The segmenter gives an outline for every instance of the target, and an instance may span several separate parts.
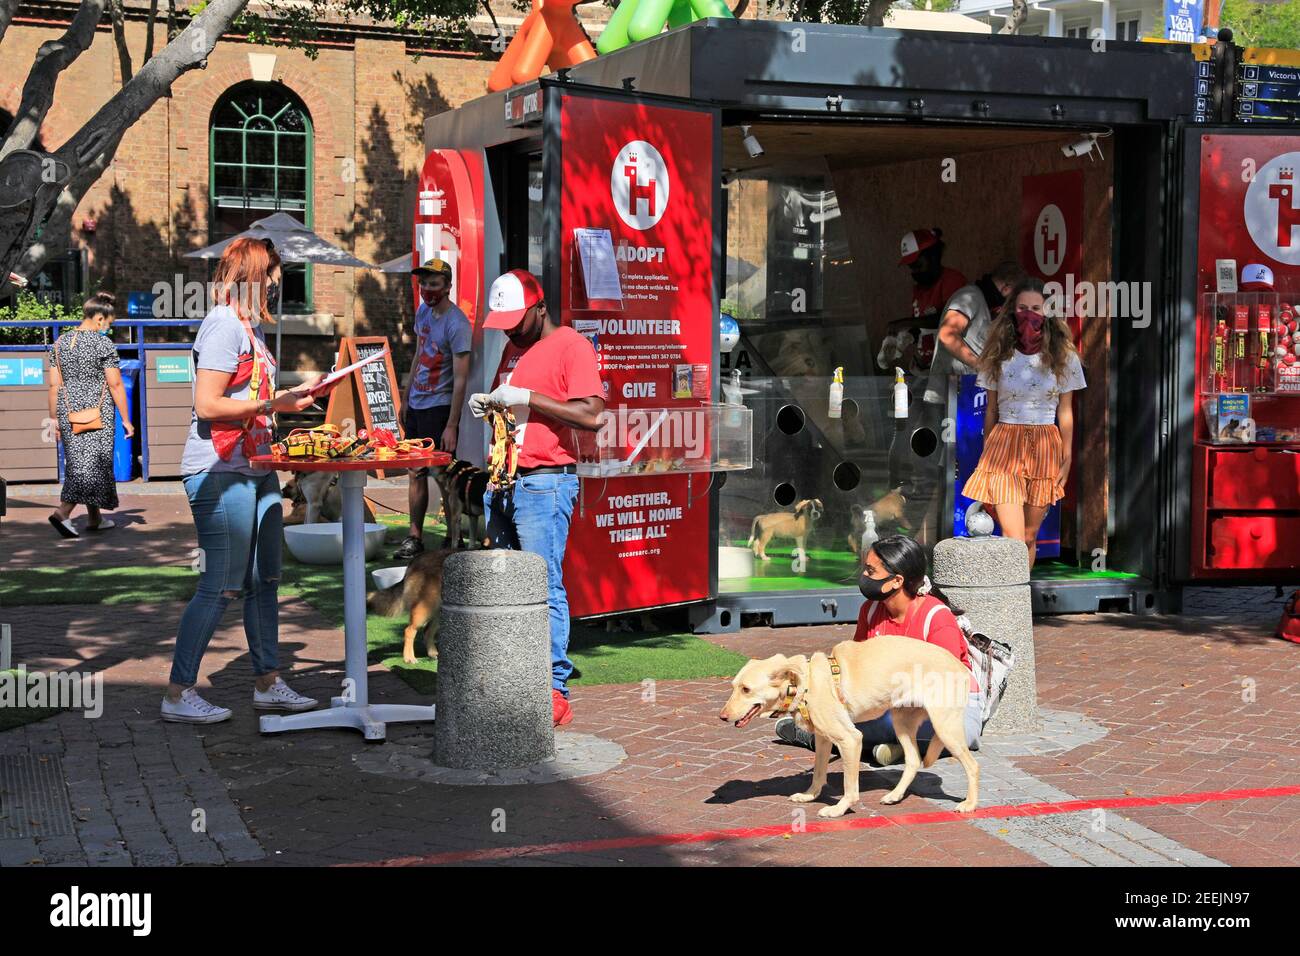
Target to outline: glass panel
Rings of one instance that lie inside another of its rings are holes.
[[[278,194],[280,198],[286,205],[290,203],[301,205],[306,202],[306,174],[304,170],[281,168],[278,172],[279,189]]]
[[[540,155],[529,159],[528,186],[528,270],[539,277],[543,272],[543,219],[542,160]]]
[[[275,128],[273,123],[265,116],[253,116],[247,123],[246,128],[251,131],[273,131]]]
[[[271,168],[248,167],[246,173],[247,191],[250,197],[262,199],[273,199],[276,193],[275,184],[275,170]]]
[[[281,166],[306,167],[306,136],[294,134],[281,134],[278,138],[278,161]]]
[[[283,310],[287,312],[302,311],[306,308],[306,265],[289,263],[282,266],[282,288]]]
[[[275,134],[269,134],[249,132],[246,138],[247,162],[252,165],[275,165]]]
[[[239,163],[243,161],[242,151],[243,147],[241,134],[237,132],[217,130],[214,134],[214,160],[219,163]]]
[[[216,165],[214,171],[214,180],[213,189],[215,194],[219,196],[234,196],[241,195],[244,187],[243,176],[243,168],[239,166]]]
[[[739,371],[740,400],[753,411],[754,468],[729,474],[721,492],[720,547],[736,549],[720,556],[720,567],[748,566],[748,542],[756,517],[775,513],[812,515],[812,528],[801,563],[792,538],[774,537],[749,574],[719,578],[721,592],[782,591],[855,586],[864,531],[863,509],[871,510],[876,535],[903,532],[930,547],[939,539],[945,491],[942,407],[921,402],[929,369],[908,369],[909,419],[893,419],[893,368],[878,368],[875,355],[886,335],[904,328],[866,300],[854,262],[854,242],[840,213],[834,177],[819,157],[747,173],[727,186],[728,220],[724,310],[738,319],[742,341],[722,358],[721,377],[725,390]],[[839,416],[832,419],[829,396],[836,366],[844,369],[843,401]]]
[[[280,130],[301,133],[305,133],[309,127],[304,112],[294,105],[278,116],[277,125]]]
[[[227,100],[216,111],[213,122],[215,126],[236,129],[242,129],[246,116],[238,109],[234,100]]]

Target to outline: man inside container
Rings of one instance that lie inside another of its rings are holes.
[[[546,560],[551,644],[553,722],[558,726],[572,721],[567,684],[574,667],[567,657],[570,627],[569,610],[562,569],[573,508],[578,491],[577,458],[572,429],[598,431],[606,402],[595,353],[590,341],[570,327],[559,325],[549,313],[538,278],[524,270],[514,270],[495,279],[489,292],[485,328],[504,330],[511,345],[493,391],[470,396],[470,409],[476,417],[485,417],[490,407],[509,408],[514,414],[519,453],[516,480],[511,488],[485,493],[484,507],[491,546],[535,552]]]
[[[452,271],[450,263],[434,257],[411,272],[419,281],[421,303],[417,310],[414,324],[417,342],[403,403],[406,438],[431,438],[440,450],[455,454],[471,357],[472,331],[468,318],[451,300]],[[409,560],[424,551],[423,527],[429,501],[429,469],[421,468],[409,472],[408,499],[410,516],[408,536],[393,555],[395,560]]]

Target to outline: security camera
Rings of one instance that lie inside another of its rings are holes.
[[[1091,133],[1076,141],[1064,145],[1060,148],[1066,157],[1080,157],[1091,154],[1095,148],[1098,156],[1102,155],[1098,143],[1098,134]]]
[[[744,145],[750,157],[755,159],[764,155],[764,150],[756,137],[750,131],[751,127],[747,125],[742,125],[741,129]]]

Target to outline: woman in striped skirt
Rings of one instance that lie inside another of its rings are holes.
[[[1063,496],[1071,464],[1073,422],[1072,393],[1086,387],[1082,366],[1066,323],[1061,317],[1045,315],[1044,283],[1031,277],[1014,288],[999,314],[980,359],[978,384],[987,390],[984,449],[977,467],[961,491],[995,513],[1004,535],[1025,541],[1031,569],[1034,564],[1038,531],[1049,507]]]

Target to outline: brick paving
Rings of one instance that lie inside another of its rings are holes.
[[[542,859],[506,859],[508,864],[887,865],[1247,865],[1300,863],[1300,796],[1064,814],[1039,819],[995,819],[816,833],[797,832],[823,803],[800,808],[786,798],[807,785],[812,754],[775,741],[768,721],[740,731],[717,720],[727,681],[708,679],[574,689],[575,731],[621,745],[628,758],[606,774],[542,786],[453,787],[374,770],[381,747],[343,730],[261,737],[248,697],[252,677],[237,612],[230,611],[205,661],[201,691],[236,710],[235,720],[205,728],[165,725],[155,718],[181,604],[130,607],[68,606],[0,609],[0,620],[13,625],[15,660],[35,669],[72,668],[103,673],[108,704],[99,720],[68,713],[0,735],[0,756],[58,759],[65,779],[73,825],[62,835],[0,839],[0,864],[281,864],[377,863],[396,858],[785,824],[792,831],[746,839],[628,847],[569,846]],[[1271,588],[1189,593],[1183,616],[1090,615],[1039,619],[1036,629],[1039,696],[1049,720],[1037,741],[991,741],[981,754],[986,805],[1058,799],[1144,796],[1300,784],[1300,704],[1295,667],[1300,648],[1268,637],[1281,607]],[[341,635],[298,599],[282,600],[282,639],[295,687],[323,700],[341,684]],[[142,526],[129,548],[105,538],[84,542],[76,560],[137,565],[186,545],[193,537],[183,499],[141,495]],[[866,770],[855,819],[948,809],[964,795],[964,779],[944,763],[918,775],[915,792],[895,808],[876,803],[896,778],[897,769]],[[849,635],[846,627],[755,629],[714,639],[753,657],[825,649]],[[53,535],[37,540],[47,503],[36,498],[32,507],[11,507],[0,551],[10,567],[49,563]],[[429,702],[379,666],[372,667],[372,700]],[[395,725],[388,738],[414,759],[431,744],[428,726]],[[838,796],[843,781],[832,763],[828,794]],[[195,809],[204,811],[205,827],[194,827]]]

